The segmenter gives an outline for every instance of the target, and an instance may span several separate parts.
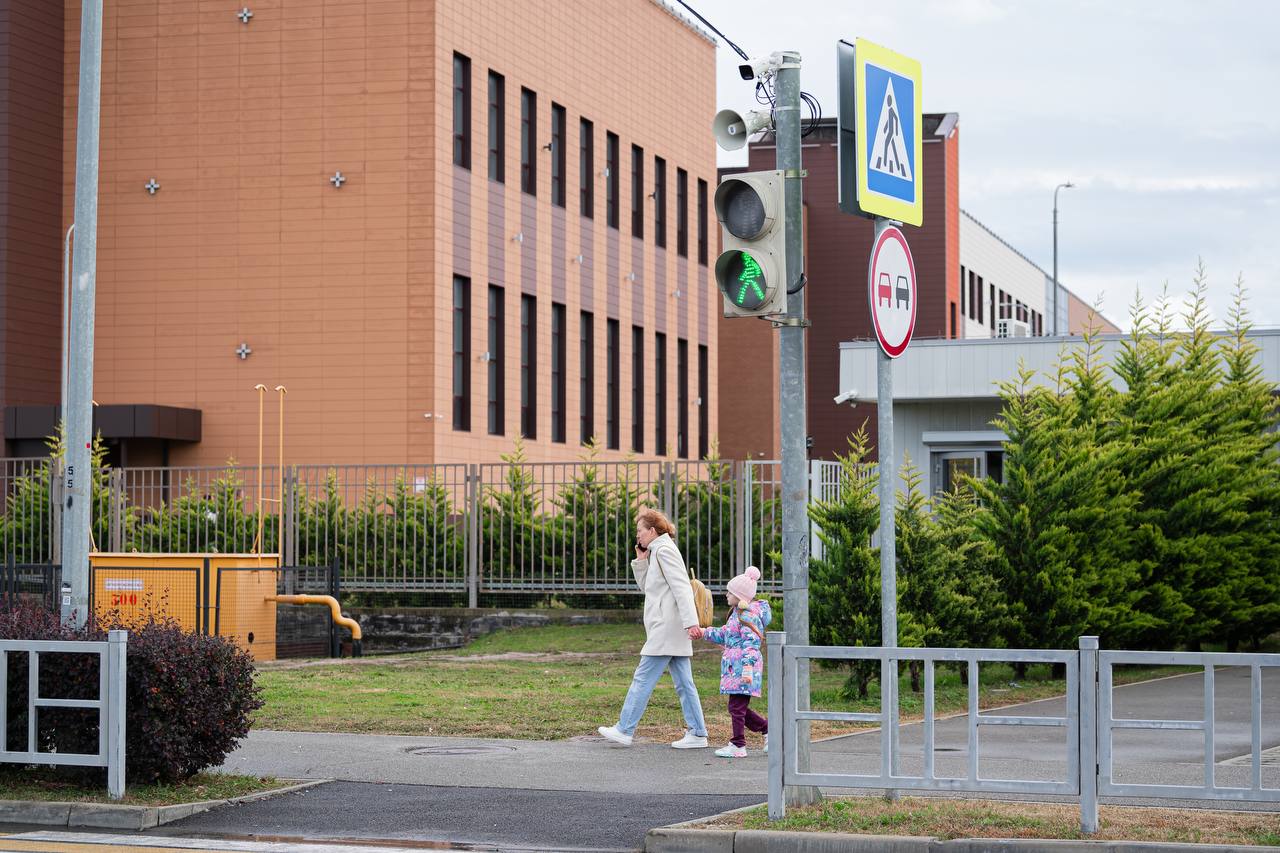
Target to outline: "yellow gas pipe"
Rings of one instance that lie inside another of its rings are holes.
[[[358,622],[342,615],[338,601],[333,596],[321,595],[294,594],[269,596],[265,600],[286,604],[305,605],[311,604],[328,606],[334,623],[350,628],[352,639],[352,651],[353,657],[362,656],[362,633]]]

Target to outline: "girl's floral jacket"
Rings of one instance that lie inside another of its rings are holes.
[[[704,629],[703,639],[724,646],[721,665],[720,694],[743,694],[757,697],[761,696],[764,665],[762,650],[762,638],[772,617],[770,604],[762,599],[754,599],[745,611],[734,607],[726,624],[719,628]]]

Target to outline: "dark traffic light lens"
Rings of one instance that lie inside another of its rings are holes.
[[[764,273],[757,259],[747,252],[741,251],[732,251],[725,254],[717,265],[721,288],[733,304],[742,309],[753,310],[760,308],[766,302],[767,283]]]
[[[742,239],[755,239],[765,227],[766,217],[764,203],[754,188],[742,181],[732,181],[723,191],[722,209],[724,225],[733,236]]]

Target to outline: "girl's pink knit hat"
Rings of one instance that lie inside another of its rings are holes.
[[[756,596],[757,582],[761,575],[759,569],[753,566],[748,566],[743,574],[735,576],[727,583],[727,591],[739,599],[744,607]]]

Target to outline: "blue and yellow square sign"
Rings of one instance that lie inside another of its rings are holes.
[[[854,55],[856,174],[857,205],[864,215],[878,216],[917,226],[923,221],[922,104],[921,66],[919,62],[862,39],[856,39]]]

